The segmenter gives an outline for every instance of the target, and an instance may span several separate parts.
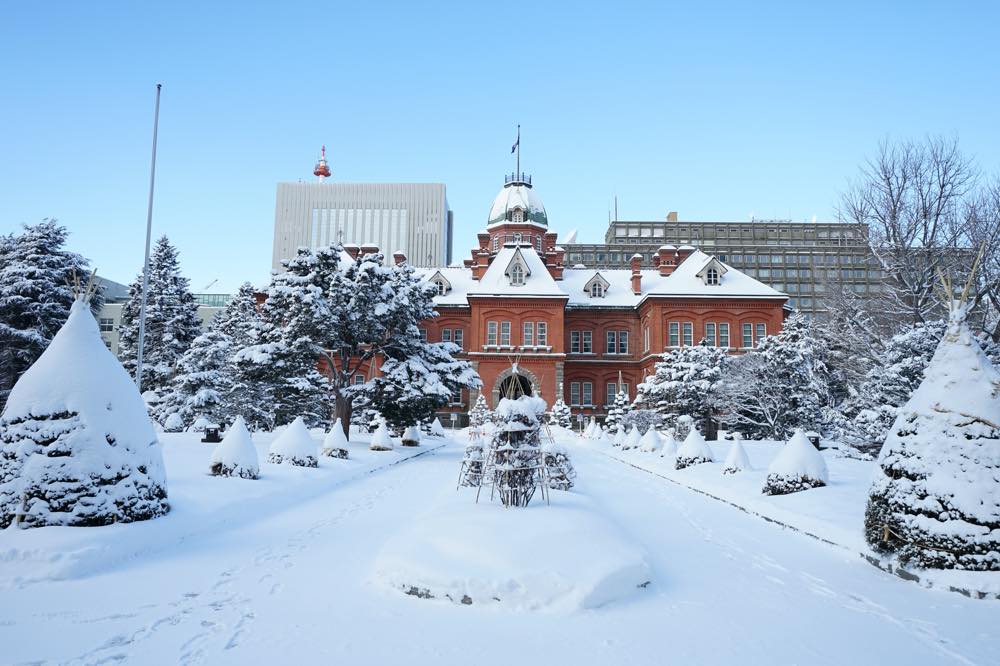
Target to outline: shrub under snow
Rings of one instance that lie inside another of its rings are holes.
[[[1000,571],[1000,374],[986,357],[964,321],[965,307],[954,305],[945,335],[924,372],[923,381],[901,409],[884,443],[879,459],[879,470],[869,496],[865,520],[865,537],[876,551],[897,554],[901,562],[924,567]]]
[[[394,443],[383,420],[379,425],[372,437],[369,448],[373,451],[389,451],[394,449]]]
[[[669,428],[662,436],[662,447],[660,450],[660,456],[671,458],[676,457],[678,448],[677,442],[674,436],[674,432],[673,428]]]
[[[543,459],[547,472],[549,489],[564,490],[569,490],[574,484],[576,473],[566,449],[562,444],[552,442],[543,447]]]
[[[691,427],[683,443],[678,450],[675,459],[675,469],[680,470],[690,466],[713,461],[713,455],[710,448],[698,429],[694,427]]]
[[[221,476],[236,476],[247,479],[257,479],[259,474],[259,466],[257,452],[242,416],[237,416],[233,423],[227,431],[221,443],[214,449],[210,464],[210,471],[212,475]]]
[[[628,431],[622,449],[626,450],[638,448],[641,440],[642,435],[639,432],[638,428],[634,427]]]
[[[642,437],[640,441],[639,447],[642,452],[656,452],[661,447],[661,440],[659,435],[655,429],[650,426]]]
[[[406,427],[401,439],[401,444],[404,446],[419,446],[421,440],[419,428],[413,425]]]
[[[288,464],[307,467],[318,467],[318,462],[315,444],[301,417],[297,417],[272,443],[269,449],[268,462],[278,464]]]
[[[330,431],[326,435],[320,452],[322,456],[344,459],[348,458],[348,440],[344,432],[341,419],[337,418]]]
[[[150,519],[165,514],[169,509],[161,448],[143,401],[131,378],[102,342],[97,323],[83,298],[73,302],[69,317],[43,353],[13,386],[0,422],[0,528],[15,522],[22,528],[53,525],[93,526]]]
[[[613,446],[623,448],[626,442],[627,436],[623,428],[618,428],[612,441]]]
[[[749,460],[741,441],[739,439],[735,439],[724,462],[723,469],[723,474],[733,474],[738,472],[752,470]]]
[[[767,495],[783,495],[826,485],[829,479],[826,463],[819,451],[811,444],[802,430],[798,428],[769,466],[767,478],[762,492]]]

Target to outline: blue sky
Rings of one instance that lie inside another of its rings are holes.
[[[954,133],[987,172],[1000,172],[1000,49],[995,45],[1000,5],[994,2],[680,3],[416,3],[322,2],[307,3],[105,2],[5,3],[0,17],[0,233],[52,216],[70,228],[72,248],[88,256],[106,277],[128,282],[141,266],[154,83],[163,83],[154,232],[174,239],[194,290],[230,291],[243,280],[265,281],[270,267],[276,182],[309,178],[320,144],[327,144],[335,178],[348,182],[445,182],[456,218],[455,257],[465,257],[513,160],[509,151],[518,122],[522,125],[522,167],[531,173],[555,231],[580,230],[580,241],[600,241],[615,194],[621,219],[658,219],[675,209],[683,219],[832,218],[839,192],[882,138]]]

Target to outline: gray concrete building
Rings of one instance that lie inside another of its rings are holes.
[[[567,265],[581,264],[597,268],[627,268],[631,256],[637,253],[643,255],[643,266],[650,266],[659,247],[665,245],[691,245],[712,253],[726,263],[790,296],[789,305],[810,314],[821,314],[825,311],[824,298],[832,283],[863,296],[876,293],[883,288],[884,276],[867,243],[867,228],[863,225],[834,222],[793,222],[788,220],[706,221],[682,221],[672,211],[664,221],[611,221],[602,244],[573,243],[564,245]]]
[[[422,268],[451,264],[453,214],[448,205],[445,184],[359,183],[335,183],[321,180],[317,182],[278,183],[277,187],[272,268],[279,268],[282,260],[291,257],[302,246],[313,248],[340,242],[359,245],[374,244],[388,255],[402,249],[411,264]]]

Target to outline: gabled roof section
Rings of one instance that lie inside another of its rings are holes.
[[[589,296],[594,284],[602,284],[605,294],[611,285],[609,281],[602,276],[600,272],[596,272],[584,285],[583,289],[587,294]]]
[[[656,286],[649,292],[648,296],[711,297],[723,296],[786,299],[787,295],[776,290],[732,267],[726,265],[701,251],[695,250],[668,276],[656,281]],[[699,275],[703,269],[707,270],[713,260],[725,268],[727,277],[717,286],[708,287]]]
[[[452,288],[451,282],[438,270],[429,279],[430,282],[439,283],[444,286],[445,294],[447,294]]]
[[[720,278],[720,286],[721,284],[722,276],[729,270],[725,265],[714,256],[710,256],[704,263],[701,269],[696,272],[695,276],[702,279],[703,282],[706,282],[706,276],[709,270],[713,268],[717,271]]]
[[[469,295],[482,296],[495,295],[541,297],[565,297],[566,295],[558,286],[534,248],[527,245],[508,244],[499,251],[478,283],[469,290]],[[525,272],[525,281],[523,285],[517,286],[511,285],[510,272],[514,264],[523,262]]]

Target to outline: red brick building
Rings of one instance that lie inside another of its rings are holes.
[[[603,416],[615,397],[619,375],[630,397],[663,352],[679,346],[696,344],[704,338],[735,353],[753,346],[764,335],[779,332],[784,318],[786,296],[691,246],[661,246],[651,266],[641,266],[641,257],[634,256],[629,270],[608,270],[564,265],[564,252],[557,242],[557,234],[549,230],[546,212],[528,177],[522,174],[508,176],[490,211],[486,229],[478,234],[478,243],[462,266],[423,270],[426,278],[437,285],[436,308],[440,316],[425,324],[428,341],[452,341],[460,345],[481,376],[490,407],[494,408],[509,381],[518,381],[520,389],[540,396],[551,405],[560,393],[574,413]],[[464,392],[447,411],[465,415],[479,394]],[[511,380],[511,364],[517,360],[521,378]]]

